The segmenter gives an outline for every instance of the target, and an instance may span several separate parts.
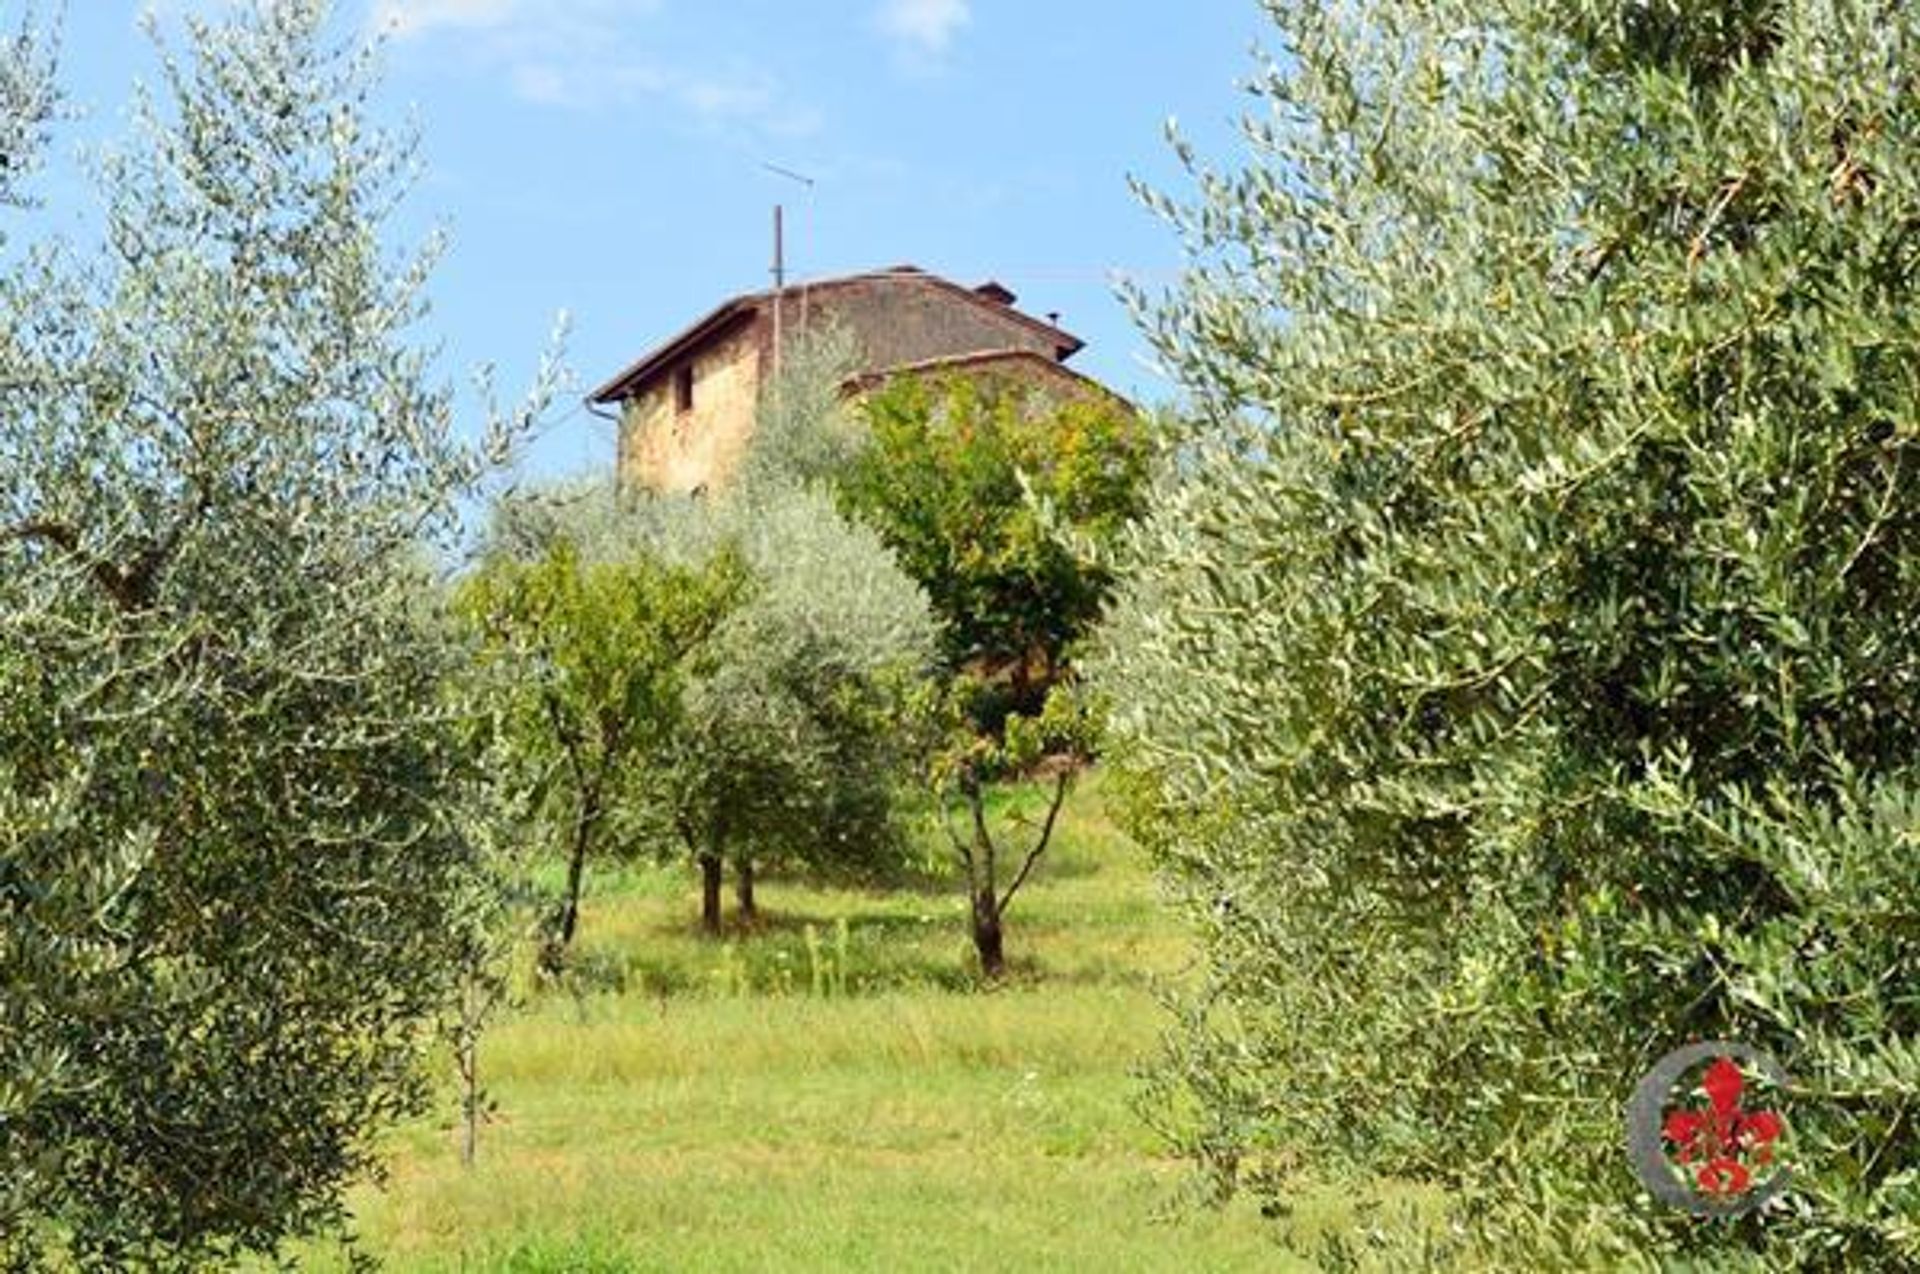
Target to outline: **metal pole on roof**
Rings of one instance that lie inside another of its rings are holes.
[[[783,337],[783,297],[785,284],[784,231],[783,207],[776,204],[774,210],[774,256],[772,272],[774,279],[773,302],[773,370],[775,379],[779,377],[782,367]],[[763,162],[762,167],[775,174],[796,182],[806,187],[810,193],[815,183],[813,178],[769,162]]]
[[[773,372],[775,380],[779,379],[782,368],[783,333],[782,328],[782,307],[785,277],[784,256],[783,207],[777,203],[774,207],[774,252],[772,272],[774,279],[773,304]]]

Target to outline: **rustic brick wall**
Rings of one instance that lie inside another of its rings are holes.
[[[702,485],[711,490],[723,485],[737,467],[750,438],[759,388],[764,343],[755,323],[746,325],[694,357],[693,407],[689,412],[676,410],[674,375],[668,374],[644,394],[628,400],[622,419],[617,461],[621,483],[680,493]]]

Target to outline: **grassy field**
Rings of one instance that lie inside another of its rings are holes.
[[[1164,1018],[1152,994],[1156,980],[1178,976],[1189,951],[1135,852],[1102,816],[1096,779],[1084,782],[1064,815],[1055,853],[1013,908],[1008,941],[1017,976],[991,992],[973,984],[960,895],[937,881],[884,894],[766,879],[761,926],[717,944],[697,937],[691,873],[643,868],[596,872],[583,919],[580,986],[531,998],[492,1031],[482,1050],[486,1084],[499,1105],[472,1171],[458,1164],[450,1086],[440,1116],[393,1136],[389,1187],[362,1191],[354,1204],[366,1248],[397,1270],[1281,1270],[1305,1267],[1246,1209],[1165,1216],[1185,1170],[1165,1157],[1130,1106]],[[336,1262],[317,1250],[305,1262],[322,1267]]]

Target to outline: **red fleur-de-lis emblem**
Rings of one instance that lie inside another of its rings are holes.
[[[1753,1169],[1770,1164],[1784,1124],[1776,1111],[1745,1111],[1740,1104],[1746,1080],[1736,1063],[1723,1055],[1708,1066],[1701,1083],[1709,1104],[1706,1109],[1684,1109],[1668,1113],[1662,1129],[1665,1140],[1674,1146],[1673,1157],[1703,1193],[1721,1198],[1743,1195],[1753,1184]]]

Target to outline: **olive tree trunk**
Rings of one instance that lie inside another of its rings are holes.
[[[710,937],[717,937],[721,934],[722,920],[721,902],[723,883],[723,861],[717,853],[708,853],[700,855],[699,862],[702,874],[702,931]]]
[[[738,913],[743,921],[751,922],[758,918],[758,914],[755,892],[755,870],[753,860],[744,857],[737,865],[736,896]]]

